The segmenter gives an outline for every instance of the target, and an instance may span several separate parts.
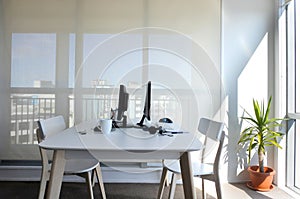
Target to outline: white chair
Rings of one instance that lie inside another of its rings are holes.
[[[225,136],[225,132],[223,130],[223,123],[204,118],[201,118],[198,126],[198,130],[201,134],[205,135],[204,144],[204,149],[202,150],[201,161],[192,162],[193,176],[202,178],[202,198],[206,198],[204,183],[205,178],[207,180],[214,181],[216,189],[218,199],[222,198],[220,181],[219,174],[219,164]],[[157,198],[161,199],[163,195],[164,186],[165,186],[167,178],[167,173],[168,171],[172,172],[172,177],[170,190],[169,195],[169,199],[174,198],[175,191],[176,185],[176,181],[181,178],[181,173],[180,164],[178,160],[163,160],[163,169]],[[212,163],[205,163],[205,158],[211,155],[212,151],[208,145],[212,144],[212,142],[217,143],[217,151],[213,159]]]
[[[106,199],[106,196],[101,172],[100,163],[95,159],[68,159],[66,162],[64,175],[77,175],[85,178],[88,186],[88,191],[91,199],[94,199],[93,192],[93,185],[92,178],[96,172],[96,174],[99,184],[100,190],[102,194],[102,198]],[[38,121],[38,126],[37,133],[38,143],[46,139],[52,135],[59,133],[65,129],[66,129],[66,125],[63,116],[58,116],[47,119]],[[42,169],[40,186],[39,195],[39,199],[44,198],[47,181],[48,181],[50,176],[51,164],[48,159],[47,150],[43,149],[44,148],[39,147],[42,161]]]

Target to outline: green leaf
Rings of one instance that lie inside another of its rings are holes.
[[[247,147],[248,158],[248,162],[250,161],[252,150],[256,149],[260,152],[265,153],[265,146],[275,146],[279,148],[282,148],[278,142],[277,139],[282,137],[283,133],[275,131],[275,129],[281,126],[280,122],[286,119],[276,118],[268,118],[271,110],[272,95],[268,100],[267,106],[265,106],[264,102],[259,103],[257,100],[253,99],[252,101],[253,105],[254,115],[252,116],[248,111],[244,109],[245,116],[241,117],[241,119],[249,124],[249,126],[242,130],[240,136],[240,140],[239,138],[238,144],[244,146],[242,147]]]

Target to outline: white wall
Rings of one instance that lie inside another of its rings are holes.
[[[242,170],[246,164],[244,154],[237,154],[238,150],[237,144],[241,127],[240,121],[241,111],[240,105],[246,108],[251,106],[252,98],[261,99],[265,99],[273,93],[273,81],[274,37],[276,9],[275,10],[276,1],[272,0],[248,0],[244,1],[238,0],[223,0],[222,21],[223,28],[222,39],[222,67],[223,79],[228,100],[228,110],[227,114],[228,120],[228,155],[227,159],[230,166],[228,170],[228,181],[233,182],[247,180],[247,174]],[[272,150],[268,154],[268,164],[272,166]],[[263,78],[259,77],[261,73],[267,75]]]

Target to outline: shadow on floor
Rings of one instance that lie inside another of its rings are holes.
[[[156,199],[159,185],[157,184],[139,184],[135,183],[121,184],[114,184],[106,183],[105,186],[106,194],[108,199]],[[39,182],[0,182],[0,198],[19,199],[23,198],[30,199],[36,199],[38,196],[39,186]],[[79,199],[88,198],[88,192],[85,183],[63,183],[60,198],[63,199]],[[175,199],[180,199],[184,198],[183,188],[182,185],[177,185],[175,193]],[[94,199],[101,199],[100,191],[98,186],[94,186]],[[163,198],[168,198],[169,187],[165,187]],[[201,190],[196,189],[197,194],[197,198],[201,198]],[[207,195],[208,199],[213,197]]]
[[[275,186],[274,186],[273,190],[267,192],[263,192],[257,191],[251,189],[246,186],[246,183],[230,183],[229,185],[233,186],[238,189],[242,191],[248,195],[250,197],[248,198],[263,199],[272,199],[276,198],[285,199],[289,199],[293,198],[283,191]]]

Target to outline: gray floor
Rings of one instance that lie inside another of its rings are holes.
[[[158,184],[105,184],[106,193],[108,199],[152,199],[156,198],[158,188]],[[258,199],[269,199],[273,198],[284,199],[288,199],[295,198],[280,189],[276,187],[270,192],[257,192],[247,188],[244,183],[242,184],[223,184],[222,187],[223,198],[234,199],[236,198],[241,199],[253,198]],[[39,182],[0,182],[0,199],[17,199],[21,198],[30,199],[36,199],[38,194]],[[61,194],[60,198],[65,199],[88,198],[88,195],[86,187],[84,183],[63,183]],[[207,183],[207,199],[216,198],[213,184]],[[180,199],[184,198],[182,185],[177,185],[176,189],[175,198]],[[94,186],[94,191],[95,199],[101,199],[99,188]],[[196,182],[197,198],[201,198],[201,191],[198,187],[198,185]],[[164,194],[164,198],[167,198],[168,192],[168,188],[166,188]]]

